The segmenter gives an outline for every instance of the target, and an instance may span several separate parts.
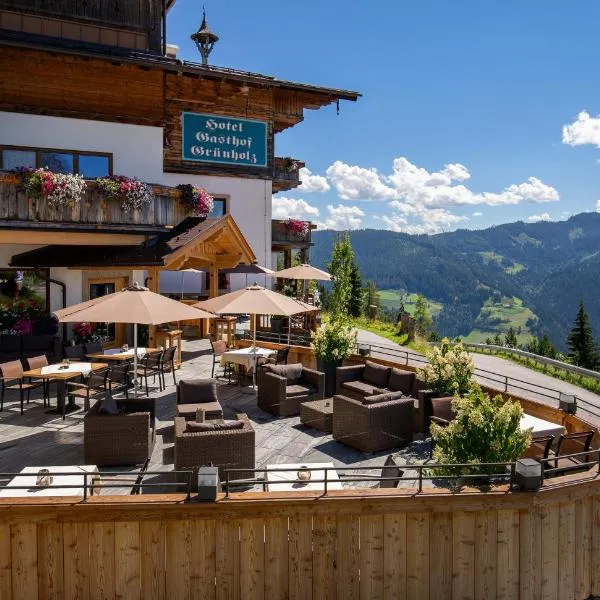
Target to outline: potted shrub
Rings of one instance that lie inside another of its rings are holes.
[[[471,356],[465,350],[462,342],[451,345],[448,339],[444,338],[439,347],[435,345],[427,355],[428,363],[417,370],[417,377],[426,384],[438,395],[444,396],[453,395],[462,395],[468,392],[473,384],[472,377],[475,366]]]
[[[441,469],[434,469],[437,474],[462,476],[465,482],[469,483],[468,475],[482,474],[488,475],[501,473],[501,468],[487,466],[483,463],[514,463],[528,448],[531,438],[530,430],[522,431],[520,425],[523,410],[519,403],[509,400],[505,401],[501,395],[493,397],[482,391],[475,383],[464,397],[454,397],[453,406],[456,416],[445,428],[432,422],[431,429],[432,439],[434,444],[433,457],[437,464],[463,464],[472,463],[473,467],[461,467]],[[476,479],[471,484],[476,485]]]
[[[311,334],[311,348],[317,360],[317,366],[318,370],[325,373],[325,393],[327,397],[333,396],[335,392],[336,374],[336,368],[342,364],[343,360],[349,357],[354,351],[356,345],[357,333],[350,327],[339,321],[330,321],[322,326]]]

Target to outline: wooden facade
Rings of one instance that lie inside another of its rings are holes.
[[[592,481],[531,493],[499,494],[425,494],[411,497],[399,492],[331,492],[327,498],[308,491],[294,494],[249,493],[207,504],[183,503],[183,496],[93,497],[85,504],[65,499],[42,500],[14,505],[3,499],[0,514],[0,597],[7,600],[111,598],[145,599],[302,600],[316,599],[489,600],[583,600],[600,593],[600,481]]]

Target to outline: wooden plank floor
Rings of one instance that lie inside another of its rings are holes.
[[[351,473],[350,466],[374,466],[373,474],[378,474],[389,452],[365,454],[334,441],[331,436],[300,424],[299,417],[277,418],[259,409],[256,404],[256,397],[250,389],[228,384],[225,378],[219,382],[219,397],[224,409],[224,418],[233,418],[237,412],[247,413],[256,432],[256,466],[261,467],[271,463],[332,462],[341,470]],[[84,465],[83,446],[83,409],[68,415],[63,422],[61,416],[46,414],[39,396],[33,397],[24,414],[20,414],[18,397],[7,394],[4,411],[0,413],[0,472],[16,473],[26,466]],[[150,395],[156,398],[157,436],[148,471],[162,471],[164,475],[145,477],[144,482],[162,483],[173,481],[173,421],[176,406],[175,389],[172,377],[167,375],[167,390],[159,392],[157,387]],[[194,340],[183,343],[183,364],[176,378],[211,377],[212,357],[207,340]],[[424,458],[429,450],[427,442],[415,442],[398,454],[399,462],[416,458]],[[136,469],[126,468],[100,469],[104,477],[119,473],[124,485],[130,482]],[[131,488],[114,488],[107,484],[102,493],[128,494]],[[166,486],[152,491],[168,491]]]

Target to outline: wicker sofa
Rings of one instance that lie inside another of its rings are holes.
[[[333,403],[333,439],[363,452],[375,452],[403,446],[411,442],[413,438],[414,398],[405,398],[401,392],[390,392],[366,397],[361,400],[339,395],[334,396]]]
[[[103,466],[116,466],[140,464],[145,463],[151,456],[156,439],[155,426],[155,404],[154,399],[130,399],[128,400],[118,400],[119,414],[107,414],[101,411],[102,402],[97,402],[86,414],[84,418],[84,456],[85,464],[91,464]]]
[[[211,464],[218,467],[221,480],[225,480],[225,469],[255,469],[255,432],[247,416],[242,413],[237,415],[237,419],[244,422],[240,429],[233,429],[206,431],[189,431],[189,423],[182,417],[175,417],[174,424],[175,439],[174,448],[174,458],[175,470],[193,470],[192,489],[197,489],[197,477],[199,467]],[[251,477],[250,473],[232,471],[229,479],[242,479]]]
[[[301,404],[309,401],[323,399],[325,387],[325,374],[305,367],[301,363],[285,365],[267,365],[259,369],[258,376],[258,386],[257,403],[260,408],[272,414],[282,417],[299,415]]]

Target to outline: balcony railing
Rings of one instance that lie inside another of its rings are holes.
[[[286,224],[286,221],[280,220],[272,220],[272,242],[277,243],[281,243],[285,246],[304,246],[312,243],[311,240],[311,232],[312,224],[307,221],[308,226],[305,233],[297,233],[289,229]]]
[[[287,191],[297,187],[301,184],[299,173],[300,169],[305,166],[303,162],[292,158],[287,158],[275,157],[273,163],[273,192]]]
[[[108,200],[99,193],[93,182],[89,182],[81,201],[65,207],[51,208],[45,198],[31,199],[20,189],[16,177],[0,173],[0,225],[6,226],[6,222],[25,222],[55,229],[57,224],[65,225],[64,229],[81,228],[93,228],[97,231],[105,227],[110,230],[114,226],[141,226],[136,229],[160,230],[179,223],[189,214],[187,209],[179,200],[174,190],[160,186],[154,186],[152,201],[139,210],[125,211],[117,200]]]

